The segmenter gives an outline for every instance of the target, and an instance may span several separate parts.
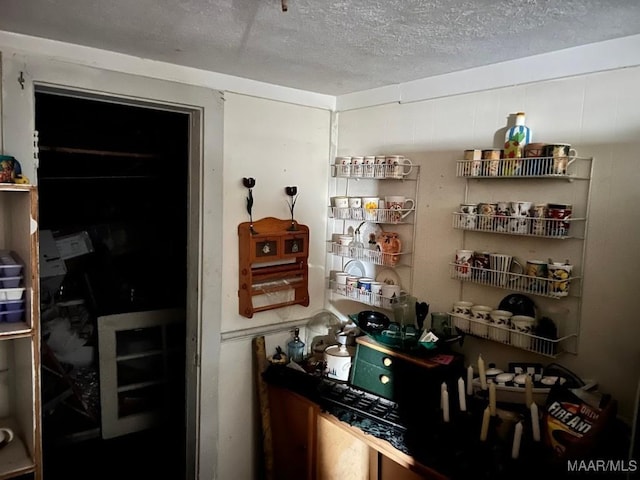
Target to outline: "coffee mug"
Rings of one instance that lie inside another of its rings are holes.
[[[375,156],[364,156],[364,171],[363,173],[364,177],[368,177],[371,178],[375,176]]]
[[[337,176],[345,177],[349,177],[351,173],[351,156],[338,156],[335,161],[337,172]]]
[[[545,288],[547,284],[547,280],[548,273],[547,262],[540,260],[526,260],[525,274],[530,277],[534,277],[528,282],[528,289],[537,293],[546,293]]]
[[[355,177],[364,177],[364,156],[352,156],[351,159],[350,176]]]
[[[573,266],[572,265],[557,263],[547,264],[548,274],[548,278],[551,280],[550,285],[550,295],[557,297],[561,297],[568,296],[571,276]]]
[[[473,257],[474,251],[465,249],[457,249],[455,256],[455,270],[457,278],[467,278],[471,277]]]
[[[547,211],[547,219],[548,217],[547,226],[548,228],[547,235],[554,237],[563,237],[569,235],[570,224],[570,220],[572,213],[572,204],[548,204]]]
[[[513,273],[520,274],[524,271],[524,267],[511,255],[495,253],[491,253],[489,256],[490,268],[491,270],[490,283],[496,285],[505,286],[510,276],[509,274],[513,269]],[[512,278],[519,278],[515,276]]]
[[[395,196],[385,196],[385,207],[388,211],[386,213],[390,222],[398,222],[408,216],[415,208],[415,200],[404,196],[393,195]]]
[[[489,338],[504,343],[508,343],[509,337],[510,320],[513,315],[510,311],[497,309],[490,312],[489,325]]]
[[[512,332],[511,337],[511,344],[518,347],[526,349],[530,349],[533,338],[531,337],[535,324],[535,318],[533,317],[521,315],[515,315],[511,317]]]
[[[362,197],[362,207],[364,210],[364,219],[371,221],[377,221],[378,219],[379,197]]]
[[[551,166],[551,172],[544,172],[556,175],[566,175],[569,164],[570,165],[574,162],[578,152],[568,144],[547,144],[543,149],[545,157],[553,157],[553,162]]]
[[[407,158],[401,155],[392,155],[390,156],[386,156],[385,163],[386,161],[386,170],[385,177],[390,178],[403,178],[411,173],[413,167],[411,161]]]
[[[375,156],[374,163],[375,161],[374,176],[376,178],[385,178],[387,169],[386,162],[386,157],[384,156]]]
[[[0,428],[0,448],[4,447],[14,439],[14,434],[12,430],[9,428],[4,427]]]

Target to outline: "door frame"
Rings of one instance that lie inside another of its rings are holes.
[[[35,56],[11,55],[2,57],[2,87],[3,91],[2,130],[4,149],[20,160],[25,176],[37,183],[37,148],[34,152],[33,133],[35,129],[35,92],[51,92],[189,114],[189,192],[187,269],[186,410],[186,479],[215,478],[217,469],[218,407],[218,361],[220,354],[221,303],[221,276],[222,258],[216,246],[222,245],[222,226],[223,94],[217,91],[195,86],[61,62],[54,59]]]

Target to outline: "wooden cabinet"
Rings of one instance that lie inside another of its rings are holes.
[[[0,479],[14,478],[27,474],[37,480],[42,478],[40,378],[39,285],[37,191],[34,186],[24,185],[0,184],[0,249],[15,252],[22,262],[21,297],[24,301],[24,315],[19,322],[0,322],[0,427],[10,427],[14,432],[15,436],[13,441],[0,449]],[[5,289],[0,289],[5,294]]]
[[[416,461],[411,457],[397,450],[390,444],[371,435],[366,435],[359,429],[341,421],[329,413],[320,411],[319,406],[304,397],[283,388],[269,385],[269,397],[274,464],[273,478],[280,480],[343,480],[347,479],[360,480],[446,480],[443,476]]]
[[[308,269],[309,231],[308,227],[291,221],[268,217],[252,223],[248,222],[242,223],[238,226],[239,244],[239,314],[251,318],[254,313],[295,304],[309,306],[308,277]]]

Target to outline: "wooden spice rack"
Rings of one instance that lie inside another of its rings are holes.
[[[239,243],[239,314],[251,319],[254,313],[294,305],[309,306],[308,281],[308,264],[309,230],[308,226],[299,224],[295,221],[267,217],[257,221],[241,223],[238,227]],[[264,305],[256,306],[255,297],[260,296],[275,300]]]

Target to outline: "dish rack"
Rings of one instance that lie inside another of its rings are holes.
[[[330,280],[330,291],[334,294],[368,305],[387,309],[391,309],[394,304],[401,303],[407,300],[408,294],[407,292],[403,292],[398,296],[391,298],[385,297],[381,295],[344,284],[340,284],[334,280]]]
[[[572,276],[562,280],[538,277],[534,277],[529,275],[486,269],[470,266],[464,266],[454,263],[450,263],[450,277],[458,280],[520,292],[556,299],[567,297],[570,291],[570,287],[580,280],[581,276]],[[572,296],[579,296],[576,292],[577,288],[573,289]]]
[[[570,180],[577,179],[588,179],[590,166],[587,162],[591,159],[576,157],[567,157],[567,165],[559,174],[554,168],[554,157],[527,157],[525,158],[483,159],[473,160],[458,160],[456,167],[456,176],[460,177],[481,178],[535,178],[544,177]]]
[[[416,209],[378,209],[354,208],[348,207],[344,208],[334,207],[329,207],[329,218],[360,220],[376,223],[396,224],[411,223],[404,220],[410,212],[414,212]]]
[[[562,219],[550,218],[526,217],[473,214],[468,214],[460,212],[453,212],[453,228],[463,230],[485,232],[523,236],[531,236],[541,238],[565,240],[572,238],[582,238],[584,234],[584,225],[587,218],[566,218]],[[511,228],[512,220],[520,222],[517,231]]]
[[[490,340],[549,357],[555,358],[566,350],[565,345],[569,339],[577,337],[577,334],[571,334],[554,339],[542,337],[532,334],[519,332],[511,328],[499,326],[479,320],[453,313],[449,313],[452,326],[461,331],[476,337]]]
[[[379,250],[360,247],[352,247],[348,245],[343,245],[336,242],[329,242],[329,252],[339,256],[368,262],[376,265],[391,266],[395,266],[399,264],[402,256],[412,254],[408,251],[404,251],[395,253],[384,253]]]

